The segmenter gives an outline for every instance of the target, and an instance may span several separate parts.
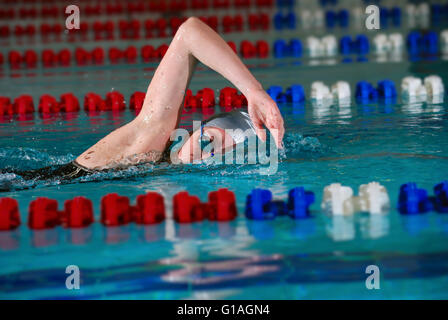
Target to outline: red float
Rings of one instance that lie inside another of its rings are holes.
[[[238,94],[238,93],[237,89],[229,87],[224,87],[226,88],[221,89],[219,99],[219,105],[222,107],[231,107],[235,98]]]
[[[123,52],[119,49],[115,47],[111,47],[108,54],[110,62],[115,63],[116,63],[120,60],[121,60],[123,56]]]
[[[104,62],[104,49],[100,47],[96,47],[98,48],[93,49],[91,53],[92,61],[96,64],[103,64]]]
[[[101,223],[107,226],[118,226],[128,224],[132,219],[132,212],[131,208],[129,204],[129,199],[124,196],[120,196],[116,193],[112,193],[105,196],[101,199]]]
[[[58,54],[58,59],[59,63],[63,66],[69,66],[71,63],[71,54],[70,50],[66,49],[62,49]]]
[[[149,192],[146,194],[137,196],[137,203],[134,212],[134,221],[138,224],[154,224],[162,222],[165,218],[165,208],[163,196],[155,192]]]
[[[155,56],[156,57],[160,59],[162,59],[166,53],[166,52],[168,49],[168,45],[164,44],[161,45],[156,49]]]
[[[60,106],[58,102],[53,96],[46,94],[41,96],[39,102],[38,111],[41,113],[56,113],[60,111]]]
[[[203,220],[204,218],[201,210],[194,210],[196,206],[200,204],[200,201],[198,197],[189,195],[187,191],[183,191],[176,194],[173,198],[173,216],[175,220],[179,223],[189,223]]]
[[[68,112],[78,112],[80,109],[80,105],[78,100],[76,96],[75,96],[71,93],[65,93],[60,96],[60,105],[61,111]]]
[[[32,68],[36,67],[38,57],[35,51],[31,50],[26,50],[23,57],[25,64],[28,68]]]
[[[90,53],[86,50],[82,48],[77,48],[75,51],[75,58],[78,65],[85,65],[89,63],[91,59],[91,57]]]
[[[84,110],[89,111],[96,111],[105,110],[106,106],[105,107],[105,102],[100,95],[99,95],[95,93],[88,93],[85,95],[84,102]]]
[[[212,16],[208,17],[207,23],[213,30],[218,31],[218,17],[214,15],[215,16]]]
[[[236,44],[232,41],[231,41],[227,42],[227,43],[234,52],[237,53],[237,51]]]
[[[17,200],[10,198],[0,198],[0,231],[12,230],[16,229],[21,223],[20,217]]]
[[[21,95],[14,100],[13,109],[14,113],[17,114],[25,114],[34,113],[35,110],[32,96],[28,95]]]
[[[106,109],[104,110],[124,110],[125,108],[125,104],[124,97],[121,93],[117,91],[113,91],[106,94],[106,101],[105,106],[106,104]]]
[[[53,50],[49,49],[46,49],[42,51],[41,55],[42,63],[44,67],[50,67],[54,66],[57,60],[57,57]]]
[[[40,32],[43,37],[49,36],[47,35],[50,34],[52,30],[51,26],[47,23],[42,23],[44,24],[41,24],[40,28]]]
[[[256,53],[256,49],[254,45],[250,42],[246,40],[245,40],[241,42],[240,48],[240,52],[243,58],[251,58],[255,57]]]
[[[2,25],[4,26],[0,26],[0,38],[6,38],[10,36],[10,29],[8,25]]]
[[[216,221],[230,221],[236,218],[237,214],[236,201],[234,193],[225,188],[220,189],[209,193],[208,198],[208,203],[210,207],[210,211],[208,216],[209,220]]]
[[[135,46],[130,46],[124,51],[124,55],[128,63],[135,63],[137,59],[137,50]]]
[[[46,229],[53,228],[60,224],[60,218],[58,210],[58,204],[56,200],[51,199],[43,197],[40,197],[30,203],[29,209],[28,224],[29,228],[34,229]]]
[[[256,51],[259,58],[267,58],[269,54],[269,45],[266,41],[262,40],[260,40],[256,42]]]
[[[155,23],[155,27],[158,31],[158,36],[161,37],[166,37],[166,33],[167,23],[165,19],[163,18],[159,18]]]
[[[175,34],[182,23],[182,19],[181,19],[177,17],[172,17],[170,20],[170,24],[172,35],[174,35]]]
[[[262,30],[268,30],[270,27],[270,17],[266,14],[260,14],[259,19],[259,23],[261,27]]]
[[[236,31],[242,31],[243,29],[243,19],[242,15],[239,14],[234,17],[233,24]]]
[[[189,108],[195,108],[199,107],[199,101],[195,95],[193,95],[192,90],[188,89],[186,92],[184,102],[184,107]]]
[[[207,108],[215,106],[215,99],[214,92],[212,89],[208,88],[204,88],[204,89],[198,91],[196,97],[198,100],[199,105],[203,108]]]
[[[129,108],[133,110],[140,111],[143,105],[146,95],[146,93],[137,91],[132,94],[130,98]]]
[[[10,64],[12,68],[18,68],[20,65],[22,60],[22,56],[21,55],[18,51],[14,50],[9,52],[8,57],[9,64]]]
[[[13,110],[13,106],[11,103],[9,98],[7,97],[0,97],[0,116],[8,115],[12,115],[14,114]]]
[[[146,45],[141,48],[141,52],[142,60],[145,62],[149,62],[153,57],[154,59],[155,52],[154,48],[150,45]]]
[[[71,200],[67,200],[64,204],[64,211],[61,216],[61,220],[62,224],[65,228],[81,228],[86,227],[93,223],[94,219],[92,201],[84,197],[76,197]]]
[[[151,38],[153,37],[152,30],[154,29],[154,25],[155,25],[153,21],[148,19],[144,22],[145,36],[147,38]]]
[[[239,108],[246,107],[248,104],[246,97],[244,95],[240,94],[241,95],[237,95],[233,98],[232,105],[234,107]]]

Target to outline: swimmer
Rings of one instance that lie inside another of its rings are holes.
[[[281,149],[284,132],[283,119],[276,104],[270,97],[234,52],[220,36],[199,19],[191,17],[179,27],[164,57],[156,70],[148,88],[141,112],[130,122],[112,132],[85,151],[72,162],[50,170],[46,168],[18,173],[25,179],[46,179],[50,177],[58,177],[64,180],[69,180],[101,171],[105,171],[143,163],[165,161],[170,141],[170,135],[179,125],[185,93],[188,87],[197,63],[200,62],[219,73],[228,80],[244,94],[248,101],[248,113],[237,111],[217,115],[202,123],[200,130],[193,132],[178,152],[178,159],[184,163],[190,163],[194,158],[194,151],[201,147],[201,140],[204,136],[212,140],[216,137],[222,137],[223,141],[216,143],[222,150],[213,150],[214,153],[223,152],[229,147],[245,140],[243,135],[226,133],[225,129],[240,129],[258,136],[263,141],[267,140],[264,125],[270,132],[277,146]],[[211,155],[200,153],[200,157],[207,157]]]

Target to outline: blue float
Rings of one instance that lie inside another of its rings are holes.
[[[293,57],[301,57],[302,53],[302,44],[300,40],[298,39],[291,39],[289,43],[289,54]]]
[[[280,86],[270,86],[267,90],[267,92],[273,100],[277,102],[277,103],[282,102],[286,102],[283,96],[283,88]]]
[[[387,27],[388,23],[389,13],[389,9],[385,8],[386,7],[381,7],[380,10],[380,25],[383,27]]]
[[[357,36],[354,42],[354,49],[356,52],[357,53],[362,55],[367,54],[369,53],[369,49],[370,49],[369,45],[369,41],[367,37],[367,36],[361,34]]]
[[[382,98],[394,98],[398,95],[397,94],[394,82],[386,79],[386,80],[379,81],[377,85],[378,96]]]
[[[438,51],[438,36],[436,32],[430,31],[423,36],[423,47],[427,53],[437,53]]]
[[[437,211],[443,213],[448,213],[448,181],[444,181],[434,186],[434,195],[435,193],[434,206],[436,210]]]
[[[419,189],[415,183],[411,182],[409,183],[403,184],[400,188],[398,204],[398,209],[401,214],[415,214],[427,212],[431,209],[431,205],[428,197],[426,189]]]
[[[274,15],[274,28],[277,30],[281,30],[285,28],[294,29],[296,28],[296,15],[292,12],[287,13],[284,17],[280,12]]]
[[[431,19],[433,23],[438,24],[440,21],[443,14],[443,9],[442,5],[438,4],[432,4],[431,7]]]
[[[288,102],[295,103],[303,102],[305,99],[305,95],[304,88],[300,85],[293,85],[287,89],[285,94],[287,98]]]
[[[378,96],[377,90],[374,88],[372,84],[366,81],[359,81],[356,85],[355,95],[356,99],[358,102],[367,103],[375,102],[377,100]]]
[[[283,39],[279,39],[274,42],[273,47],[273,53],[275,58],[282,58],[291,56],[294,57],[301,57],[302,53],[302,44],[300,40],[296,39],[291,39],[288,44]]]
[[[352,40],[350,36],[342,36],[339,41],[339,45],[340,53],[344,55],[347,55],[352,53]]]
[[[296,29],[296,16],[293,12],[289,12],[284,19],[284,22],[287,28],[292,29]]]
[[[247,195],[246,199],[246,203],[245,214],[247,218],[255,220],[269,220],[275,218],[275,212],[272,212],[271,208],[270,203],[272,199],[272,194],[270,190],[262,189],[253,189],[251,194]]]
[[[339,25],[342,27],[347,27],[349,24],[349,14],[348,10],[344,9],[343,9],[341,10],[340,10],[337,17],[339,21]]]
[[[415,52],[414,53],[419,51],[422,41],[422,36],[420,32],[416,31],[413,31],[409,33],[407,37],[407,45],[408,51],[413,52]]]
[[[296,219],[306,218],[310,216],[309,206],[315,201],[315,197],[313,192],[309,191],[305,191],[304,187],[297,187],[290,190],[288,194],[288,214],[291,218]]]
[[[325,16],[326,27],[329,28],[334,28],[336,24],[336,22],[337,16],[335,12],[331,10],[327,10],[329,11],[326,11]]]
[[[280,40],[276,40],[273,45],[273,49],[274,57],[277,58],[284,58],[288,53],[288,47],[286,43],[283,39],[278,39]]]
[[[397,27],[401,25],[401,8],[397,7],[393,7],[390,12],[390,14],[392,18],[392,22],[395,27]]]
[[[284,19],[281,13],[280,12],[274,15],[274,17],[273,22],[275,30],[282,30],[284,26]]]
[[[287,206],[285,202],[281,200],[274,200],[269,203],[269,211],[273,213],[276,216],[283,216],[287,214],[288,213]]]

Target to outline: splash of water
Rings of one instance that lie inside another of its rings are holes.
[[[34,169],[65,164],[73,160],[75,156],[71,154],[61,155],[52,155],[45,152],[30,148],[4,148],[0,150],[0,191],[5,191],[18,190],[72,182],[88,182],[121,179],[136,179],[151,175],[151,176],[188,174],[205,172],[209,175],[252,175],[257,174],[261,164],[247,164],[248,155],[246,151],[244,163],[228,165],[222,164],[215,164],[204,162],[199,164],[183,165],[175,165],[167,163],[153,164],[148,163],[131,166],[124,169],[99,172],[69,181],[63,181],[58,177],[43,181],[24,179],[18,174],[14,172]],[[284,142],[284,149],[279,151],[279,160],[280,162],[295,158],[316,158],[321,156],[329,150],[326,146],[322,145],[318,139],[314,137],[304,137],[300,134],[295,133],[285,135]]]

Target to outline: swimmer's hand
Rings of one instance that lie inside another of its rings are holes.
[[[283,119],[277,105],[267,93],[262,89],[256,89],[247,94],[248,104],[248,109],[249,115],[256,129],[256,133],[259,139],[266,142],[266,132],[264,129],[263,125],[269,130],[278,148],[283,150],[283,137],[285,132]]]

